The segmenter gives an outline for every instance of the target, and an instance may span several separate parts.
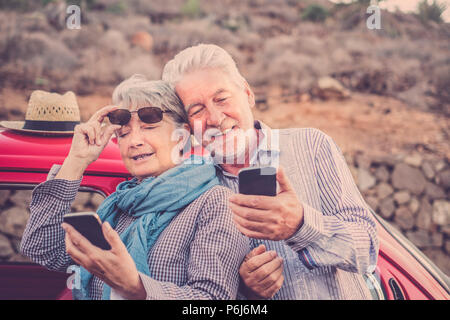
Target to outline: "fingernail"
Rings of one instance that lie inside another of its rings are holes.
[[[112,230],[112,228],[108,222],[104,222],[104,224],[107,230],[108,231]]]
[[[67,228],[64,222],[63,224],[62,222],[61,227],[66,231]]]
[[[275,258],[277,255],[275,251],[271,251],[271,258]]]

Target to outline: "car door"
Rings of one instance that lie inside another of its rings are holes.
[[[67,273],[50,271],[43,267],[34,263],[19,253],[19,246],[22,234],[29,217],[29,206],[32,190],[42,181],[46,180],[46,173],[38,172],[26,172],[0,171],[0,299],[71,299],[71,295],[67,287],[67,280],[70,275],[70,271]],[[125,180],[124,177],[86,175],[83,180],[75,200],[72,204],[71,212],[84,211],[95,211],[104,198],[114,191],[117,184]]]

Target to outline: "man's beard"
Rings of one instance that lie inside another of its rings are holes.
[[[256,145],[256,137],[255,130],[251,129],[246,132],[239,128],[230,131],[226,134],[214,138],[214,140],[205,146],[210,153],[215,164],[223,164],[236,165],[245,164],[246,160],[248,160],[250,153],[254,148],[252,148],[253,144]]]

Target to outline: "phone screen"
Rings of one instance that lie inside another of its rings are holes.
[[[104,250],[110,250],[111,248],[108,242],[104,237],[101,226],[94,213],[86,212],[88,213],[80,213],[66,214],[63,221],[71,225],[94,245]]]

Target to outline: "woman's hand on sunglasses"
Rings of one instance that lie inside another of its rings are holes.
[[[81,161],[86,167],[91,163],[97,159],[109,141],[114,131],[120,128],[120,125],[108,124],[102,124],[104,119],[108,113],[119,108],[118,106],[106,106],[97,111],[87,122],[77,125],[74,130],[74,134],[70,151],[68,157],[76,159],[77,161]]]

